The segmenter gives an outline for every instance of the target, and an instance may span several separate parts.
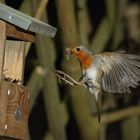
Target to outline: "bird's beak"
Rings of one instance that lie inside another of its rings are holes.
[[[72,52],[70,48],[66,48],[66,55],[68,60],[69,58],[69,56],[72,55]]]
[[[66,48],[66,53],[67,55],[71,55],[72,53],[71,49],[70,48]]]

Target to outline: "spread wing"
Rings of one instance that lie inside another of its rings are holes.
[[[140,56],[129,54],[124,53],[122,52],[110,53],[106,52],[95,56],[96,63],[102,67],[102,71],[103,73],[101,82],[103,90],[114,93],[120,93],[131,92],[130,89],[130,87],[134,87],[134,88],[139,85],[140,77]]]

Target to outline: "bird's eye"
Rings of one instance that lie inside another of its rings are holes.
[[[79,52],[80,50],[80,48],[76,48],[76,51]]]

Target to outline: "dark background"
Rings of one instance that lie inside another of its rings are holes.
[[[139,22],[139,23],[137,23],[139,26],[135,28],[134,29],[140,32],[140,15],[140,11],[139,9],[139,13],[137,17],[136,16],[136,21],[131,16],[127,16],[121,15],[121,24],[123,24],[122,32],[123,34],[121,39],[115,48],[113,48],[113,43],[114,39],[113,36],[114,32],[112,30],[111,36],[105,45],[104,49],[101,51],[110,51],[125,50],[131,53],[139,54],[140,50],[140,35],[138,40],[134,34],[133,36],[133,27],[132,28],[130,27],[135,25],[135,22]],[[32,140],[43,140],[44,137],[48,128],[48,120],[47,115],[45,112],[45,108],[44,101],[42,93],[42,91],[40,91],[34,105],[29,117],[29,129],[31,137]],[[94,38],[102,20],[107,14],[107,9],[106,5],[105,0],[87,0],[86,5],[89,17],[89,19],[90,23],[93,27],[88,35],[88,38],[89,42]],[[64,52],[62,50],[62,43],[61,43],[59,34],[60,30],[58,22],[55,0],[50,0],[47,6],[46,11],[48,14],[49,19],[49,23],[54,26],[58,28],[58,33],[55,38],[54,41],[56,45],[57,43],[56,52],[57,56],[56,57],[55,67],[58,69],[61,69],[61,63],[63,58],[61,57]],[[114,105],[113,105],[107,109],[105,109],[105,112],[109,112],[129,107],[138,105],[140,101],[140,87],[136,88],[138,89],[132,89],[133,94],[129,95],[123,94],[125,95],[113,95],[115,99],[115,108]],[[122,129],[122,122],[125,120],[120,120],[110,124],[106,127],[106,135],[104,139],[105,140],[123,140],[124,137]],[[25,84],[28,82],[30,75],[35,67],[39,64],[38,59],[36,52],[36,44],[33,44],[29,52],[26,60],[25,77]],[[66,127],[67,137],[68,140],[78,140],[82,139],[78,129],[76,121],[73,113],[71,109],[68,104],[68,110],[70,118],[70,119]],[[19,9],[23,1],[15,0],[14,1],[10,0],[6,0],[6,4],[17,9]],[[126,7],[130,6],[130,10],[131,10],[131,5],[138,6],[140,10],[140,2],[139,0],[131,0],[127,2],[127,6]],[[60,96],[62,100],[66,97],[63,93],[65,86],[63,86],[59,87],[59,85],[58,85],[60,92],[61,90],[61,92]],[[128,131],[128,133],[132,131],[138,131],[139,131],[139,136],[135,139],[131,139],[134,140],[140,140],[140,134],[140,130],[134,130],[132,126],[132,129],[132,130]],[[80,9],[76,3],[76,0],[75,2],[75,9],[76,13]],[[138,122],[139,124],[139,129],[140,127],[140,120],[138,117],[138,121],[134,121],[134,123]],[[108,97],[105,97],[105,100],[107,100]],[[116,1],[116,5],[118,4]]]

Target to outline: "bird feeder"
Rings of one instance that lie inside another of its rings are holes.
[[[12,138],[17,139],[21,139],[21,140],[25,138],[27,127],[28,121],[29,101],[31,92],[29,88],[25,86],[23,86],[23,80],[25,61],[25,51],[27,42],[35,42],[35,35],[36,33],[43,34],[49,37],[54,37],[56,32],[56,28],[53,27],[36,19],[29,16],[21,12],[14,9],[3,4],[0,4],[0,137]]]

